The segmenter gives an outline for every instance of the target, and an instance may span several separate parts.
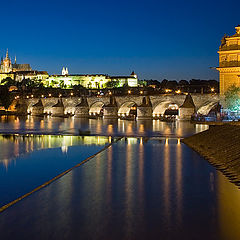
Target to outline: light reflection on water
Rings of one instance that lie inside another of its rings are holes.
[[[197,124],[195,125],[185,121],[167,122],[162,122],[159,120],[148,120],[130,121],[115,119],[89,119],[70,117],[72,118],[58,118],[48,117],[42,118],[29,116],[25,117],[5,116],[0,117],[0,133],[35,133],[42,134],[70,134],[74,135],[78,134],[78,130],[84,131],[88,130],[91,134],[96,135],[108,135],[145,136],[157,136],[161,135],[168,136],[175,136],[182,137],[190,135],[208,129],[208,125],[201,125]]]
[[[1,148],[0,155],[0,168],[3,164],[7,168],[8,164],[17,157],[23,154],[29,153],[35,150],[51,148],[58,148],[60,147],[63,153],[67,153],[68,147],[76,145],[104,145],[111,142],[111,138],[88,136],[72,136],[40,135],[20,135],[16,134],[14,135],[0,135],[0,144]]]
[[[73,166],[100,150],[107,144],[113,140],[107,137],[85,136],[81,137],[79,136],[58,136],[44,135],[38,136],[4,135],[0,135],[0,144],[1,148],[0,155],[0,206],[1,206],[13,200],[49,180],[57,175]],[[79,146],[76,148],[73,146]]]
[[[2,236],[8,239],[21,235],[24,239],[74,239],[78,238],[85,239],[198,239],[238,240],[240,236],[239,224],[240,220],[240,191],[223,176],[198,155],[177,139],[170,139],[126,138],[115,144],[86,164],[74,170],[46,188],[38,192],[4,212],[0,216],[0,228]],[[24,231],[27,224],[29,231]]]

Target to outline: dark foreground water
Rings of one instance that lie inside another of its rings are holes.
[[[31,191],[31,190],[48,181],[52,178],[72,167],[99,151],[107,144],[113,140],[111,138],[103,137],[87,136],[83,137],[77,136],[52,136],[48,135],[38,136],[3,135],[2,135],[0,135],[0,207]]]
[[[240,239],[240,191],[202,158],[185,145],[180,143],[179,139],[161,138],[124,138],[91,160],[40,191],[27,198],[0,214],[0,239],[109,239],[164,239],[210,239],[231,240]],[[53,148],[46,151],[53,155],[60,149]],[[78,151],[81,146],[73,146],[74,151]],[[35,152],[34,150],[32,155],[28,155],[30,162]],[[63,152],[60,154],[67,154],[70,152]],[[48,155],[44,156],[50,161]],[[7,186],[9,182],[4,182]]]

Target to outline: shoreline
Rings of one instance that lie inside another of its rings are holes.
[[[240,140],[240,126],[227,124],[225,125],[218,125],[212,126],[207,130],[185,138],[180,140],[196,152],[202,156],[212,165],[218,170],[222,172],[229,180],[231,182],[240,187],[240,148],[239,144]]]

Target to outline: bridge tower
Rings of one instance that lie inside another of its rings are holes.
[[[224,35],[224,36],[221,41],[221,45],[218,52],[219,56],[219,67],[217,67],[218,72],[219,70],[220,91],[220,95],[224,95],[224,94],[231,85],[235,85],[239,87],[240,87],[240,26],[239,24],[236,28],[235,26],[236,32],[234,35],[230,36]]]

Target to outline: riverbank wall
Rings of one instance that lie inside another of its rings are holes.
[[[223,125],[221,126],[216,125],[208,127],[210,128],[205,131],[186,138],[181,141],[190,147],[201,155],[220,171],[233,183],[240,187],[240,125]]]

